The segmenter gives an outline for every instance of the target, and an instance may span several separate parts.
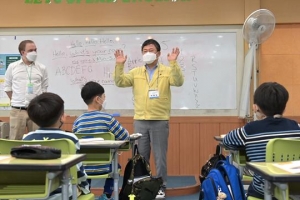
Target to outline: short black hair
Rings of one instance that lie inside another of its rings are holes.
[[[158,52],[162,50],[161,49],[160,45],[156,40],[152,39],[149,39],[147,40],[142,44],[141,51],[143,51],[143,48],[148,45],[153,44],[156,48],[156,49]]]
[[[274,82],[266,82],[262,84],[256,89],[256,90],[254,94],[254,104],[258,105],[262,112],[267,116],[273,116],[277,114],[278,114],[282,115],[284,111],[289,98],[289,94],[285,87],[278,83]]]
[[[54,125],[60,118],[64,111],[64,102],[62,98],[58,95],[53,93],[47,92],[46,92],[37,96],[33,99],[30,102],[27,109],[28,115],[31,120],[39,126],[42,127],[49,127]]]
[[[94,97],[96,96],[100,96],[105,93],[104,88],[98,83],[93,81],[89,81],[91,82],[88,82],[82,87],[81,92],[81,96],[84,102],[88,105],[91,103],[92,103]]]

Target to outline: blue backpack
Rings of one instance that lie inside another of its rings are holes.
[[[201,185],[200,198],[198,199],[203,200],[216,200],[220,194],[220,192],[221,192],[225,193],[227,197],[224,199],[229,200],[246,200],[246,197],[242,182],[239,173],[239,171],[234,165],[230,164],[227,156],[227,158],[228,159],[219,161],[215,168],[211,170],[210,171],[206,178]]]

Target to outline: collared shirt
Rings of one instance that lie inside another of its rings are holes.
[[[154,66],[151,70],[151,67],[150,69],[147,65],[145,66],[149,76],[149,80],[150,78],[149,83],[151,81],[154,73],[157,68],[158,65]]]
[[[9,65],[5,74],[5,80],[4,91],[8,92],[12,90],[11,106],[26,107],[33,98],[38,95],[42,93],[47,91],[48,85],[48,75],[45,67],[42,63],[35,62],[30,65],[25,64],[21,58],[19,61],[14,62]],[[27,89],[30,82],[33,86],[33,93],[28,95]]]

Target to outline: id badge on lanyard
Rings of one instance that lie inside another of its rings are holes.
[[[29,94],[33,94],[33,84],[32,83],[28,83],[27,86],[27,93]]]
[[[152,99],[159,98],[159,91],[157,90],[149,90],[148,95],[149,93],[149,98]]]
[[[26,67],[26,69],[28,77],[29,83],[27,85],[27,93],[29,94],[33,94],[33,84],[31,83],[32,73],[32,65],[30,68],[30,72],[28,72],[28,67],[30,66]]]

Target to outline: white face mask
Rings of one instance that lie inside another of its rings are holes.
[[[37,58],[37,52],[33,51],[28,53],[27,52],[26,58],[29,60],[27,61],[35,62]]]
[[[106,100],[104,100],[102,104],[102,106],[101,110],[104,110],[106,107]]]
[[[150,64],[154,62],[156,59],[156,54],[151,52],[148,52],[143,55],[143,60],[146,64]]]
[[[260,120],[265,118],[266,116],[263,114],[262,114],[258,109],[255,113],[257,119]]]

